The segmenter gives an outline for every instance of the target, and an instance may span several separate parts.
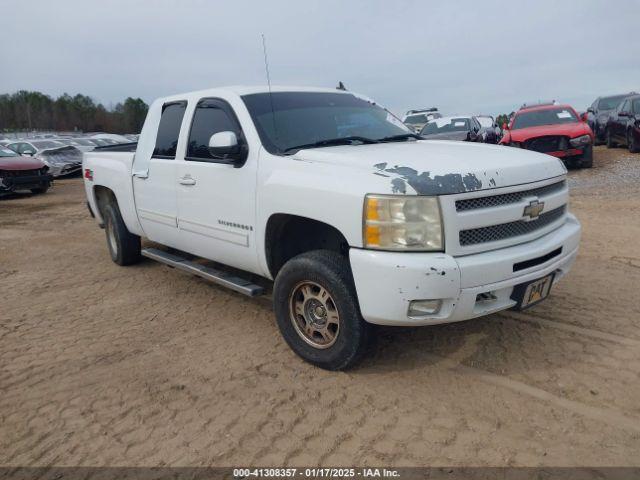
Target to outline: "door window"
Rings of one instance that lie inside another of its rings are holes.
[[[36,150],[31,144],[27,143],[22,143],[18,144],[18,153],[23,154],[35,154]]]
[[[176,102],[164,105],[158,130],[155,147],[152,155],[154,158],[175,159],[180,130],[186,107],[186,102]]]
[[[209,141],[211,136],[216,133],[227,131],[231,131],[235,133],[240,142],[241,136],[241,132],[238,123],[229,106],[223,101],[216,99],[204,99],[199,102],[195,110],[188,142],[186,159],[191,160],[221,162],[220,158],[214,158],[209,151]]]

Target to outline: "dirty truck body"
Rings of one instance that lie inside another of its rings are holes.
[[[362,357],[373,336],[372,324],[407,326],[428,325],[471,319],[509,308],[526,308],[542,300],[575,262],[581,226],[567,209],[568,191],[565,166],[554,157],[530,151],[464,142],[421,140],[391,114],[363,96],[326,89],[290,88],[231,87],[177,95],[155,101],[150,109],[135,152],[89,152],[84,154],[85,189],[89,205],[98,222],[106,228],[108,246],[113,260],[122,265],[135,263],[141,255],[140,237],[274,281],[273,296],[275,314],[282,335],[295,352],[309,362],[328,369],[346,369]],[[145,248],[142,254],[253,296],[263,291],[248,280],[203,267],[174,252]]]

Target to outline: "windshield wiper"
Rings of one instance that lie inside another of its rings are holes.
[[[290,147],[284,150],[284,154],[295,150],[296,151],[303,149],[312,148],[317,148],[327,146],[345,145],[349,145],[355,142],[360,142],[363,144],[369,144],[378,143],[378,140],[373,139],[365,137],[357,136],[349,136],[343,137],[323,140],[311,143]]]
[[[419,139],[424,139],[423,137],[417,134],[413,133],[404,133],[406,134],[401,134],[397,135],[389,136],[377,139],[378,142],[387,142],[402,141],[406,140],[410,138]]]

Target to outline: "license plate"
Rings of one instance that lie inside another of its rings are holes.
[[[519,285],[515,288],[511,298],[518,302],[517,308],[522,310],[532,306],[544,300],[549,295],[553,282],[554,274],[551,274],[544,277],[523,285]]]

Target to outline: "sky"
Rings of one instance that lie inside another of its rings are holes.
[[[266,79],[261,33],[266,37],[271,83],[277,85],[334,87],[341,80],[348,89],[369,96],[399,115],[409,109],[436,106],[445,114],[506,114],[527,101],[557,99],[583,111],[597,96],[640,90],[640,0],[530,0],[503,1],[405,0],[265,0],[261,1],[169,0],[126,1],[60,0],[0,0],[0,93],[11,93],[22,89],[37,90],[52,95],[84,93],[109,107],[129,96],[142,98],[149,103],[159,96],[226,85],[265,85]]]

